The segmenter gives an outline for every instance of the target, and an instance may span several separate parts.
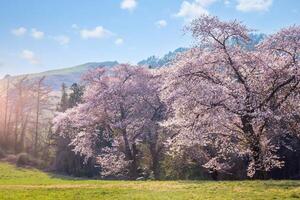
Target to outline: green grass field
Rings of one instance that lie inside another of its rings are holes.
[[[174,200],[210,199],[214,200],[235,199],[300,199],[300,181],[222,181],[218,182],[206,181],[104,181],[76,179],[44,173],[37,170],[17,168],[9,164],[4,163],[0,163],[0,199],[14,199],[18,200],[31,199],[43,200],[52,199],[61,199],[66,200],[71,199],[78,200],[82,199],[117,200],[135,199]]]

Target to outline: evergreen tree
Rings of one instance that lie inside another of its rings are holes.
[[[59,106],[58,111],[62,112],[66,111],[69,107],[69,101],[67,91],[67,85],[66,87],[65,83],[63,83],[61,89],[61,94],[62,92],[61,99]]]
[[[72,108],[76,106],[80,103],[82,103],[82,98],[84,91],[84,87],[79,85],[80,84],[74,83],[70,88],[71,92],[69,96],[69,107]]]

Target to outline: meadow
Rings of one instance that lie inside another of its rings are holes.
[[[210,181],[116,181],[88,180],[56,175],[56,174],[47,173],[34,169],[22,168],[18,168],[13,165],[5,163],[0,163],[0,199],[10,200],[29,199],[45,200],[50,199],[62,199],[66,200],[70,199],[74,200],[87,199],[115,200],[122,199],[143,199],[148,200],[152,199],[159,200],[171,200],[209,199],[221,200],[230,199],[300,199],[300,181],[220,181],[216,182]]]

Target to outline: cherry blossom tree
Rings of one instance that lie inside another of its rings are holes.
[[[163,124],[176,132],[168,142],[172,154],[190,150],[191,156],[205,162],[203,166],[214,171],[218,171],[230,168],[232,155],[238,155],[248,158],[248,176],[253,177],[258,177],[264,172],[276,167],[280,167],[284,164],[276,154],[278,147],[278,138],[282,137],[289,132],[286,124],[291,123],[296,123],[296,116],[299,116],[299,106],[296,102],[299,97],[299,84],[300,26],[292,26],[281,30],[277,33],[269,36],[252,50],[245,48],[247,43],[251,42],[249,35],[252,31],[244,25],[236,21],[226,22],[220,21],[217,17],[203,16],[191,23],[186,29],[196,39],[196,46],[179,57],[170,68],[164,69],[164,73],[168,74],[165,79],[163,98],[170,106],[169,110],[172,116]],[[207,151],[207,147],[215,149]],[[295,106],[292,110],[291,105]]]
[[[160,101],[158,86],[159,81],[155,81],[155,75],[149,69],[127,65],[121,65],[113,69],[97,68],[91,71],[85,75],[84,79],[87,85],[83,100],[84,103],[80,104],[76,107],[58,115],[54,120],[54,130],[58,132],[62,135],[66,134],[71,135],[72,141],[71,145],[74,146],[74,151],[80,153],[88,158],[96,155],[98,163],[102,166],[102,175],[127,175],[131,178],[136,178],[139,176],[138,172],[139,162],[138,157],[139,153],[139,144],[143,142],[148,142],[153,162],[152,168],[158,173],[158,169],[159,155],[162,147],[158,144],[159,140],[160,127],[158,123],[162,119],[165,108],[163,102]]]

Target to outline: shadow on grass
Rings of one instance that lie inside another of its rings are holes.
[[[284,180],[280,181],[273,181],[265,182],[265,181],[263,182],[265,187],[272,188],[279,188],[283,189],[298,188],[300,187],[300,181],[296,181],[286,180],[282,181]]]
[[[229,180],[223,181],[201,180],[179,180],[178,183],[183,184],[195,184],[199,185],[204,184],[210,184],[219,185],[217,184],[224,185],[222,184],[229,186],[241,186],[243,185],[247,187],[256,187],[259,185],[266,188],[267,189],[274,188],[283,189],[300,188],[300,181],[292,180],[243,180],[233,180],[227,181]]]
[[[47,172],[48,176],[53,179],[57,179],[69,181],[81,181],[94,180],[98,180],[94,178],[83,177],[79,177],[69,176],[65,174],[61,174],[52,172]]]

